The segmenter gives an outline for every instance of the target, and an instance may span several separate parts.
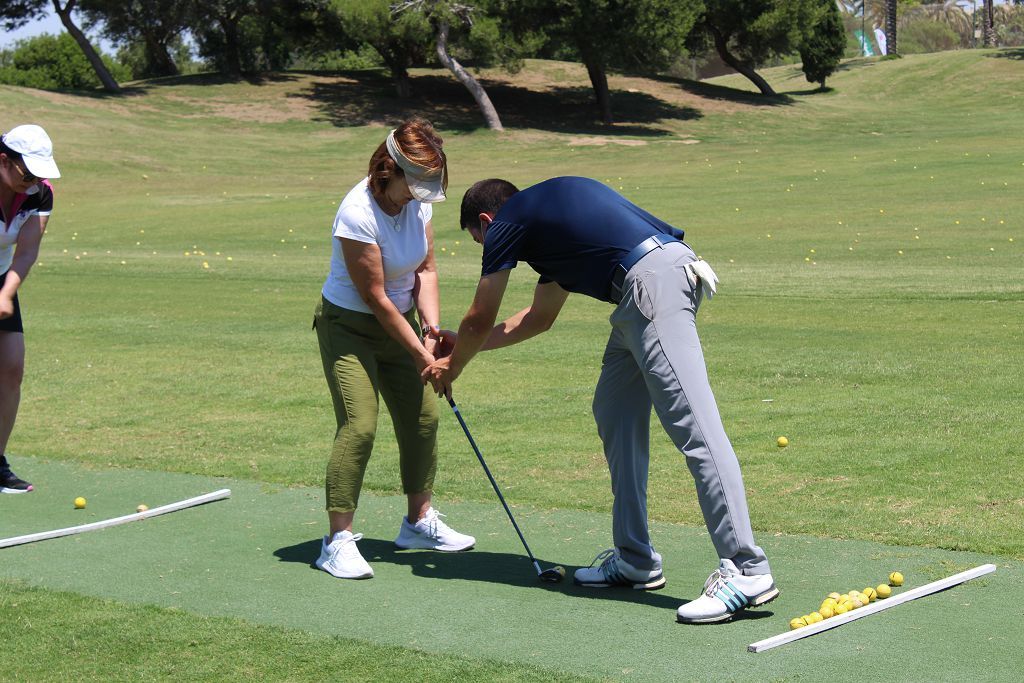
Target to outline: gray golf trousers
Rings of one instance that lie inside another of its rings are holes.
[[[701,296],[688,281],[684,266],[697,258],[688,246],[678,241],[653,250],[630,269],[623,283],[623,298],[610,317],[612,329],[603,358],[602,369],[593,400],[593,411],[610,471],[613,495],[613,541],[625,560],[639,569],[660,568],[661,557],[651,545],[647,514],[650,415],[652,406],[675,446],[683,453],[696,485],[696,491],[703,516],[719,558],[731,559],[746,576],[770,573],[767,557],[754,540],[739,462],[724,429],[709,382],[695,322]]]

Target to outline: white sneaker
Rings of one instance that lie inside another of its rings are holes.
[[[475,544],[475,538],[455,531],[442,521],[443,515],[430,506],[425,516],[414,524],[410,524],[407,517],[403,517],[399,534],[395,540],[395,545],[400,549],[428,549],[446,552],[457,552],[471,549]]]
[[[361,555],[355,543],[363,538],[363,534],[353,534],[349,531],[341,531],[336,533],[332,540],[326,535],[322,541],[322,548],[320,556],[316,561],[316,566],[321,569],[338,578],[359,579],[368,579],[374,576],[373,570]]]
[[[578,569],[574,572],[574,583],[581,586],[602,588],[616,586],[628,586],[638,590],[656,590],[665,586],[667,582],[660,568],[649,570],[641,570],[634,567],[624,560],[617,549],[612,548],[599,553],[591,563],[589,567]],[[598,567],[593,566],[598,561],[602,561]]]
[[[739,611],[748,607],[756,607],[769,603],[779,595],[771,574],[748,576],[742,575],[730,559],[721,559],[719,568],[712,573],[704,584],[704,592],[698,599],[680,606],[677,611],[677,621],[681,623],[701,624],[728,621]]]

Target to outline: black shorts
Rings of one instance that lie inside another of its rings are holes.
[[[13,301],[14,307],[14,311],[12,316],[0,320],[0,332],[15,332],[24,333],[19,302],[18,297],[16,292]],[[0,277],[0,289],[5,283],[8,271]]]

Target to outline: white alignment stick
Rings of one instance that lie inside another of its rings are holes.
[[[817,623],[768,638],[749,645],[747,651],[760,652],[809,636],[825,631],[910,601],[951,587],[992,572],[996,571],[996,566],[992,564],[985,564],[934,582],[906,591],[887,599],[881,599],[864,607],[825,620]]]
[[[0,548],[24,544],[92,531],[161,515],[177,511],[230,497],[231,493],[230,489],[222,489],[210,493],[151,509],[146,511],[72,527],[14,537],[6,539],[0,539]]]

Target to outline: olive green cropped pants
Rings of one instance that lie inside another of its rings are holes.
[[[315,311],[313,324],[317,333],[325,376],[331,393],[337,422],[337,429],[326,474],[326,506],[328,511],[342,513],[355,511],[376,434],[379,408],[379,397],[383,397],[393,422],[399,448],[401,482],[406,495],[432,490],[437,462],[436,438],[438,419],[436,400],[430,388],[424,385],[408,352],[384,330],[374,315],[341,308],[322,298]],[[417,330],[415,307],[405,315],[410,325]]]

